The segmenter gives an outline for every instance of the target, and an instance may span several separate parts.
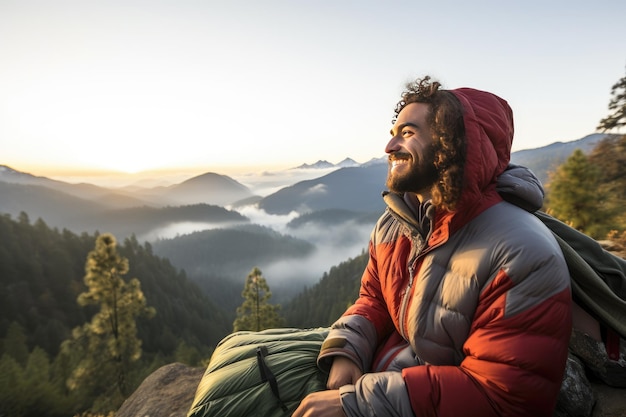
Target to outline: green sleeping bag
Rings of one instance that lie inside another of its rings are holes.
[[[270,329],[258,332],[242,331],[234,333],[224,338],[215,349],[208,366],[198,386],[188,417],[243,417],[250,416],[269,417],[290,416],[305,396],[309,393],[326,389],[327,375],[317,368],[317,357],[323,342],[328,332],[329,328],[303,329]]]

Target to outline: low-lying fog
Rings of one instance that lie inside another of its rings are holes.
[[[289,222],[300,215],[296,211],[286,215],[274,215],[266,213],[255,206],[230,208],[250,219],[250,223],[268,227],[284,235],[289,235],[312,243],[316,249],[311,255],[304,259],[287,259],[277,262],[258,265],[273,290],[276,286],[301,286],[314,284],[332,267],[361,254],[367,247],[369,236],[374,225],[346,222],[339,225],[327,226],[316,224],[307,225],[294,229],[286,227]],[[282,188],[303,180],[322,176],[333,171],[334,169],[295,169],[277,172],[272,172],[238,177],[237,180],[245,184],[257,195],[266,196]],[[168,239],[204,230],[233,227],[237,224],[193,222],[180,222],[153,231],[141,237],[141,240],[152,241],[159,239]]]
[[[305,259],[286,259],[278,262],[256,265],[260,268],[271,287],[275,285],[291,285],[296,283],[302,286],[316,283],[330,268],[359,255],[366,248],[371,230],[374,225],[365,225],[350,221],[341,224],[328,227],[317,224],[306,225],[293,229],[287,227],[287,223],[297,217],[298,213],[293,212],[287,215],[271,215],[251,205],[237,209],[241,214],[249,218],[251,223],[265,226],[279,233],[301,239],[312,243],[315,247],[315,251]],[[242,224],[235,223],[179,222],[166,226],[139,237],[139,241],[154,241],[160,239],[169,239],[199,231],[214,229],[224,229]]]

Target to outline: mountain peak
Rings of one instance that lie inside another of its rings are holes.
[[[6,165],[0,165],[0,181],[4,182],[13,183],[26,184],[33,183],[37,183],[38,181],[47,180],[46,178],[42,177],[38,177],[28,173],[18,171]]]
[[[337,164],[336,165],[336,166],[341,167],[352,167],[359,166],[360,164],[354,160],[348,157],[349,158],[346,158]]]
[[[362,165],[351,158],[348,157],[336,164],[332,164],[326,160],[319,160],[313,164],[309,164],[305,163],[292,169],[320,169],[337,168],[356,167]]]
[[[320,169],[331,168],[335,167],[333,164],[325,160],[319,160],[313,164],[309,164],[305,163],[295,168],[298,169]]]

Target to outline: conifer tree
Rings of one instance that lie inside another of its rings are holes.
[[[237,317],[234,322],[233,327],[234,331],[246,330],[255,331],[260,331],[265,329],[274,328],[282,326],[284,321],[278,312],[280,305],[270,305],[271,292],[266,280],[259,269],[255,266],[247,277],[244,289],[241,294],[244,300],[241,306],[237,308]]]
[[[22,395],[24,384],[24,371],[22,366],[10,355],[5,354],[0,356],[0,415],[5,416],[20,416],[24,414],[24,405],[22,399]]]
[[[595,238],[604,237],[609,230],[607,223],[607,212],[606,207],[607,197],[600,186],[601,174],[599,167],[591,163],[582,150],[576,149],[571,156],[550,175],[550,180],[547,185],[548,191],[547,203],[550,214],[574,228]]]
[[[626,126],[626,76],[624,76],[616,83],[611,87],[611,98],[608,106],[610,113],[607,117],[601,120],[597,128],[599,130],[605,131]]]
[[[626,207],[626,135],[619,136],[608,136],[597,144],[594,148],[589,157],[589,161],[601,168],[601,183],[599,187],[600,191],[607,196],[607,215],[611,218],[610,226],[618,235],[626,231],[626,212],[623,207]]]
[[[127,282],[122,278],[129,270],[128,260],[117,253],[116,240],[112,234],[104,234],[97,237],[94,249],[88,255],[85,268],[86,272],[84,280],[88,290],[78,296],[78,303],[82,306],[95,305],[98,310],[90,322],[73,329],[72,339],[64,342],[62,348],[64,352],[78,358],[78,362],[68,381],[68,386],[71,390],[81,388],[96,393],[103,393],[101,401],[112,407],[120,406],[116,402],[128,395],[126,378],[131,364],[141,357],[141,341],[137,338],[136,317],[152,317],[155,313],[154,308],[148,307],[138,279],[134,278]],[[108,408],[106,404],[102,409]]]
[[[24,366],[28,358],[29,354],[26,335],[22,326],[16,322],[12,322],[9,326],[5,337],[2,343],[2,353],[7,354],[17,361],[20,365]]]

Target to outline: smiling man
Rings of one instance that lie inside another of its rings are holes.
[[[497,179],[516,170],[508,170],[513,133],[513,114],[506,101],[490,93],[468,88],[442,90],[440,84],[427,77],[409,84],[397,106],[391,138],[385,149],[390,157],[385,200],[388,206],[373,230],[369,245],[369,261],[362,278],[359,298],[333,325],[318,357],[318,365],[329,372],[327,390],[308,395],[293,416],[505,416],[552,416],[564,372],[571,329],[571,299],[568,269],[558,245],[549,230],[529,211],[540,209],[543,193],[538,182],[519,187],[511,201],[521,202],[520,207],[503,200],[496,190]]]

